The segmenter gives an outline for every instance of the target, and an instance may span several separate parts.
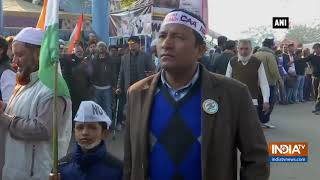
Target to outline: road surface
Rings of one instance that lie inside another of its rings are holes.
[[[272,115],[271,123],[277,127],[274,129],[265,129],[264,131],[268,142],[309,142],[309,159],[307,163],[271,163],[271,173],[270,180],[320,180],[320,116],[317,116],[311,113],[312,109],[314,103],[309,102],[307,103],[282,106],[276,106]],[[115,141],[108,140],[108,150],[118,157],[123,159],[123,132],[117,134],[117,137]]]

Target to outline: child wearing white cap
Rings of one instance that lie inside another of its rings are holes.
[[[106,179],[115,180],[122,179],[122,165],[121,161],[117,159],[107,152],[104,140],[107,136],[111,123],[110,119],[99,105],[92,101],[83,101],[80,105],[79,109],[75,117],[75,132],[76,146],[74,152],[61,159],[59,164],[59,168],[62,180],[72,180],[76,179],[93,180],[108,180]]]

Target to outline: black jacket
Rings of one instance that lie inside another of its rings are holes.
[[[218,74],[225,75],[226,73],[227,67],[229,62],[231,58],[235,56],[235,54],[231,52],[223,52],[221,55],[217,56],[214,62],[212,70],[213,72]]]
[[[315,77],[320,78],[320,56],[318,56],[313,54],[304,59],[307,62],[309,62],[312,70],[312,75]]]
[[[60,60],[61,68],[63,77],[65,80],[67,84],[70,91],[72,103],[73,111],[73,118],[81,102],[82,101],[91,99],[93,95],[92,82],[90,66],[89,62],[87,61],[82,60],[77,57],[73,55],[64,55]]]
[[[302,60],[297,58],[294,62],[295,66],[296,74],[302,76],[300,75],[305,75],[305,68],[307,67],[307,63],[306,62]]]
[[[96,58],[92,61],[92,65],[93,73],[92,75],[93,85],[100,86],[112,86],[112,82],[114,79],[115,74],[113,73],[113,69],[111,61],[109,56],[106,57],[101,59],[102,58]]]
[[[203,56],[199,61],[204,67],[210,71],[212,71],[212,65],[210,61],[210,58],[207,56]]]

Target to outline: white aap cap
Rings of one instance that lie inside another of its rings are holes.
[[[41,29],[37,28],[27,27],[23,29],[15,36],[14,41],[18,41],[35,45],[41,45],[44,34],[44,33]]]
[[[111,124],[111,120],[110,119],[102,108],[96,103],[92,101],[82,101],[75,117],[74,121],[79,122],[85,122],[83,123],[90,122],[104,122],[108,124],[108,130]]]

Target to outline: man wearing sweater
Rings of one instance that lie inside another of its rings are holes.
[[[186,10],[177,9],[167,14],[160,28],[157,50],[161,64],[161,72],[144,79],[131,86],[128,91],[128,106],[125,141],[124,170],[124,180],[167,180],[172,179],[201,180],[225,180],[238,179],[237,148],[241,153],[241,159],[240,180],[252,179],[257,180],[267,180],[269,176],[269,167],[266,141],[259,123],[258,117],[250,95],[247,86],[239,82],[223,76],[211,73],[198,62],[207,49],[204,40],[206,27],[202,19],[198,16]]]
[[[269,109],[269,102],[270,90],[263,63],[256,58],[252,56],[252,48],[251,41],[243,39],[239,41],[238,52],[238,56],[231,59],[228,66],[226,73],[227,77],[233,78],[247,85],[249,89],[250,93],[252,97],[253,104],[257,107],[261,123],[265,123],[263,120],[263,114],[268,113]],[[260,95],[260,88],[262,93],[263,99],[263,103],[258,103],[259,93]]]
[[[281,77],[278,68],[276,57],[272,49],[274,45],[274,40],[272,39],[265,39],[263,43],[263,47],[258,50],[258,52],[253,55],[255,57],[261,61],[263,63],[268,81],[270,90],[270,95],[269,102],[270,106],[269,113],[263,114],[263,120],[262,120],[268,128],[274,128],[274,126],[268,123],[270,120],[270,116],[272,112],[275,102],[275,93],[276,85],[280,80],[281,82]]]

